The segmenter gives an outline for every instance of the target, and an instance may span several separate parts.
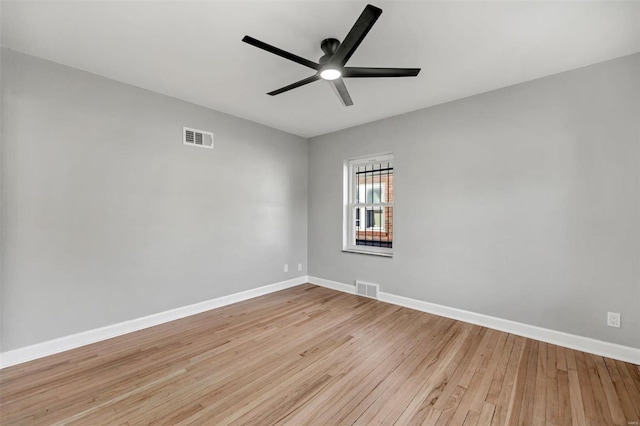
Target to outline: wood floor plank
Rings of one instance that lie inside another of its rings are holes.
[[[557,357],[556,355],[557,363],[557,369],[563,371],[567,372],[566,356],[564,347],[558,346],[557,348],[556,346]]]
[[[605,360],[601,357],[593,356],[596,366],[598,374],[598,378],[600,379],[610,413],[613,424],[618,425],[626,425],[627,423],[620,396],[616,391],[616,389],[613,383],[612,377],[605,363]]]
[[[574,423],[572,419],[572,412],[571,397],[570,393],[568,371],[559,369],[557,373],[558,404],[558,412],[557,414],[558,424],[563,425],[569,425]]]
[[[539,341],[538,356],[537,373],[535,377],[535,390],[533,404],[533,412],[532,423],[536,425],[542,425],[546,424],[547,381],[547,363],[548,359],[547,350],[547,344]]]
[[[490,361],[484,365],[479,372],[481,375],[481,381],[477,389],[474,393],[474,398],[470,407],[470,410],[480,413],[488,398],[488,394],[495,375],[500,365],[501,360],[504,359],[509,351],[505,349],[508,335],[504,333],[499,333],[497,341]]]
[[[588,370],[584,353],[577,351],[573,351],[576,361],[576,365],[578,372],[578,376],[586,419],[588,424],[593,425],[597,425],[606,424],[601,417],[601,413],[599,413],[596,403],[596,395],[594,395],[594,389],[591,385]]]
[[[515,343],[515,336],[510,334],[507,338],[504,349],[489,390],[486,399],[486,401],[494,406],[497,404],[501,388],[508,370],[509,362]]]
[[[420,385],[418,378],[419,389],[416,393],[407,391],[406,395],[410,401],[396,422],[401,424],[406,423],[418,424],[423,422],[428,424],[437,420],[441,417],[443,423],[452,413],[449,407],[452,402],[458,401],[456,396],[459,392],[458,385],[468,363],[476,354],[479,348],[483,346],[483,342],[489,337],[484,329],[473,327],[469,336],[463,341],[458,343],[458,349],[453,350],[448,354],[444,353],[445,361],[433,366],[435,374],[427,373],[429,378]],[[402,410],[395,406],[395,413]],[[420,377],[420,374],[413,377]],[[366,424],[366,421],[361,423]]]
[[[517,423],[521,413],[522,404],[525,393],[526,378],[528,370],[530,366],[529,359],[531,355],[531,348],[534,342],[532,341],[526,340],[518,363],[518,367],[511,391],[511,396],[509,402],[509,406],[505,418],[505,423],[508,424]]]
[[[508,366],[501,384],[499,396],[495,404],[496,406],[492,421],[492,425],[500,425],[507,424],[507,416],[509,413],[510,402],[515,388],[514,385],[519,368],[519,364],[524,351],[524,346],[526,339],[516,336],[514,339],[514,345],[508,362]]]
[[[365,425],[367,421],[367,415],[388,412],[389,408],[394,408],[391,418],[397,418],[397,422],[402,423],[412,421],[418,422],[423,413],[432,409],[434,404],[438,401],[464,356],[469,352],[473,342],[477,341],[473,334],[475,327],[467,325],[450,340],[444,340],[427,355],[417,366],[412,363],[407,365],[408,369],[401,370],[394,376],[395,382],[393,389],[394,401],[384,401],[379,398],[374,402],[363,416],[358,421]],[[412,388],[407,392],[402,391],[408,382]]]
[[[491,365],[495,365],[501,349],[507,337],[502,333],[496,332],[492,337],[485,351],[482,355],[482,361],[476,370],[466,388],[467,390],[451,420],[451,424],[460,424],[464,422],[469,412],[474,410],[478,415],[492,379],[495,368],[490,368]],[[474,403],[477,405],[474,409]],[[497,351],[498,355],[494,355]]]
[[[640,371],[637,366],[513,335],[311,285],[305,284],[5,369],[0,370],[0,424],[5,425],[70,425],[137,424],[180,425],[203,424],[306,424],[329,425],[374,424],[479,425],[532,424],[565,425],[605,424],[628,425],[640,419]]]
[[[588,372],[588,376],[590,380],[592,392],[594,396],[595,407],[598,415],[598,420],[599,424],[615,424],[611,415],[610,405],[604,391],[601,378],[598,371],[595,360],[596,356],[588,354],[581,354],[584,356]]]
[[[205,408],[185,422],[197,421],[215,416],[218,411],[229,410],[236,404],[242,403],[243,398],[236,398],[240,393],[250,397],[252,393],[258,394],[266,387],[273,386],[274,380],[286,379],[297,375],[314,363],[327,358],[331,360],[337,357],[342,356],[348,359],[356,346],[353,345],[355,341],[368,335],[362,331],[367,329],[369,333],[378,333],[389,330],[372,326],[379,322],[385,322],[388,316],[399,309],[387,307],[383,312],[376,307],[376,315],[360,317],[352,323],[362,325],[359,337],[353,337],[346,328],[347,324],[327,329],[317,337],[326,336],[315,341],[307,341],[305,336],[292,332],[285,342],[281,339],[275,339],[269,344],[273,346],[273,357],[258,359],[249,364],[244,363],[242,359],[234,361],[236,374],[230,374],[223,379],[217,380],[217,385],[213,391],[206,393],[201,397],[201,403]],[[265,352],[265,343],[255,346]],[[281,351],[285,354],[277,353]]]
[[[536,387],[536,380],[539,352],[539,346],[544,343],[536,341],[532,341],[529,350],[528,366],[527,366],[524,384],[524,389],[522,398],[520,414],[518,424],[529,425],[534,421],[534,411],[533,411]]]
[[[484,404],[478,420],[478,425],[483,426],[492,424],[493,417],[495,410],[495,405],[488,402]]]
[[[231,385],[232,393],[228,388],[224,395],[219,395],[205,399],[202,403],[207,407],[198,414],[197,418],[191,419],[184,424],[217,424],[216,419],[220,419],[224,413],[233,412],[236,407],[244,407],[248,398],[252,403],[258,395],[262,395],[266,389],[276,386],[290,386],[294,387],[299,379],[306,380],[308,369],[318,363],[324,368],[317,368],[315,374],[328,374],[333,377],[343,372],[351,370],[357,362],[363,359],[357,355],[363,352],[371,356],[370,350],[380,341],[391,340],[397,334],[392,330],[407,319],[396,316],[390,321],[379,318],[363,328],[367,333],[358,332],[355,338],[328,353],[318,353],[314,352],[282,368],[272,368],[270,372],[266,374],[262,373],[243,381],[239,385],[236,381]],[[398,308],[394,308],[388,312],[397,312]],[[379,324],[391,325],[391,327],[379,326]]]
[[[342,395],[350,389],[340,385],[340,381],[344,380],[350,382],[359,383],[362,378],[359,374],[365,374],[388,357],[392,359],[394,354],[406,339],[402,332],[416,323],[415,315],[405,313],[401,320],[394,323],[392,327],[385,327],[383,332],[371,339],[378,344],[373,344],[361,350],[358,348],[358,354],[349,358],[342,356],[335,357],[331,356],[327,358],[324,367],[317,369],[313,366],[300,372],[299,376],[294,376],[288,380],[280,380],[270,385],[267,393],[254,396],[249,404],[241,402],[238,407],[231,407],[232,414],[217,410],[216,415],[206,419],[213,424],[225,424],[233,421],[244,414],[254,411],[247,419],[255,418],[255,422],[261,423],[260,419],[256,419],[256,411],[266,411],[260,408],[260,404],[268,406],[270,402],[269,398],[276,401],[275,406],[279,405],[287,395],[287,390],[291,389],[295,392],[300,386],[304,386],[309,379],[319,375],[323,378],[328,374],[326,390],[322,396],[334,395],[336,391]],[[324,402],[321,396],[317,396],[313,401],[308,401],[304,408],[310,410],[303,416],[310,421],[314,421],[323,411]],[[283,416],[278,415],[270,422],[274,422]],[[345,358],[350,360],[345,362]],[[319,371],[314,374],[315,370]]]
[[[455,371],[455,367],[465,353],[465,345],[474,341],[467,333],[461,333],[453,340],[442,340],[428,355],[418,367],[414,369],[408,377],[403,380],[399,377],[397,392],[393,392],[393,397],[385,401],[380,399],[370,406],[357,421],[358,424],[367,424],[376,419],[391,423],[396,422],[401,424],[406,422],[419,423],[425,414],[429,412],[442,395],[444,390],[449,383],[448,372]],[[433,362],[437,358],[437,363]]]
[[[584,389],[579,379],[579,374],[576,362],[575,353],[573,350],[568,349],[564,351],[566,356],[568,378],[569,384],[570,405],[571,409],[572,424],[576,426],[585,425],[587,424],[587,420],[583,400],[583,391],[588,393],[588,389]]]
[[[559,426],[558,410],[559,412],[558,403],[558,376],[557,378],[558,370],[557,368],[556,345],[547,344],[547,364],[546,389],[546,404],[545,421],[544,423],[550,426]]]
[[[628,363],[624,363],[629,374],[632,381],[635,385],[636,389],[640,392],[640,365],[636,365]]]
[[[449,320],[444,320],[439,324],[433,324],[433,333],[429,333],[412,351],[401,358],[393,361],[395,365],[390,368],[380,365],[375,368],[360,385],[355,387],[340,402],[337,392],[326,403],[339,408],[333,418],[343,424],[352,424],[366,411],[374,416],[380,411],[382,402],[391,403],[393,398],[381,399],[381,394],[394,395],[409,395],[407,376],[413,371],[417,377],[426,377],[427,373],[421,373],[415,370],[420,365],[426,366],[432,363],[430,361],[445,351],[449,351],[455,343],[451,341],[456,337],[461,338],[460,329],[460,324]],[[397,392],[402,388],[404,392]]]
[[[618,370],[618,368],[614,360],[606,358],[602,358],[607,368],[608,377],[609,377],[615,390],[615,395],[611,397],[618,402],[623,411],[625,420],[628,419],[632,419],[637,416],[640,421],[640,414],[636,412],[632,398],[630,394],[627,390]],[[640,396],[636,399],[640,401]]]

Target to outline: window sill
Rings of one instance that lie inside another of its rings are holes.
[[[342,252],[347,253],[361,254],[377,256],[382,257],[393,258],[393,254],[391,253],[374,252],[370,251],[363,250],[349,249],[342,249]]]

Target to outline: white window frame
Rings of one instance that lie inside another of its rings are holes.
[[[393,256],[393,248],[356,245],[356,237],[355,208],[361,208],[364,212],[368,209],[393,207],[393,202],[389,203],[354,203],[355,191],[354,176],[355,178],[354,168],[366,164],[384,162],[394,163],[394,154],[386,153],[382,154],[351,159],[344,162],[344,198],[343,202],[344,208],[343,233],[343,251],[350,252],[391,257]],[[361,222],[360,230],[371,229],[376,231],[380,230],[384,231],[384,220],[381,228],[366,228],[366,215],[361,214],[360,218]],[[387,189],[381,183],[381,197]]]

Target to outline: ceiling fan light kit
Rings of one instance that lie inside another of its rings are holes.
[[[245,36],[242,41],[264,50],[312,69],[316,71],[316,74],[281,88],[268,93],[268,95],[274,96],[321,79],[327,81],[342,102],[346,106],[354,105],[342,78],[405,77],[415,77],[420,72],[420,68],[382,68],[360,67],[346,67],[345,65],[382,13],[381,9],[368,4],[356,22],[342,42],[334,38],[324,39],[321,43],[321,48],[324,54],[317,63],[306,59],[268,44],[249,36]]]
[[[334,80],[341,77],[342,75],[341,71],[337,69],[333,68],[324,68],[320,73],[320,77],[325,80]]]

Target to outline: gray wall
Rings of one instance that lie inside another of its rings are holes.
[[[4,351],[288,279],[307,274],[307,143],[305,139],[194,105],[9,50],[2,49],[2,266],[2,334]],[[182,126],[214,131],[215,151],[182,145]],[[285,262],[290,264],[290,273],[282,273]],[[298,273],[296,264],[303,263],[305,269]]]
[[[475,312],[640,348],[640,101],[640,54],[626,57],[311,139],[309,150],[309,275],[351,284],[357,279],[380,283],[382,291]],[[392,259],[342,252],[342,166],[346,158],[391,151],[395,154],[395,254]],[[622,329],[606,327],[606,311],[621,312]]]
[[[631,56],[315,138],[309,141],[240,119],[3,48],[1,57],[2,85],[1,217],[2,351],[8,350],[307,274],[307,216],[310,275],[347,283],[360,279],[381,283],[382,291],[640,348],[640,124],[640,55]],[[391,259],[342,252],[342,165],[345,158],[388,151],[396,153],[395,256]],[[210,151],[181,145],[182,125],[216,132],[216,150]],[[605,327],[606,311],[622,313],[622,329]],[[282,273],[282,264],[289,263],[290,273]]]

